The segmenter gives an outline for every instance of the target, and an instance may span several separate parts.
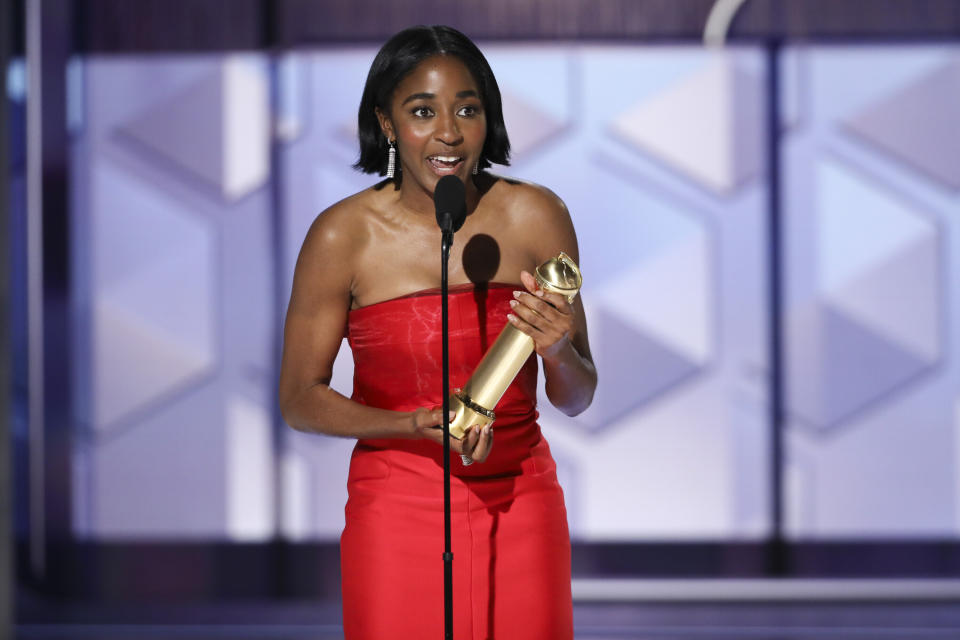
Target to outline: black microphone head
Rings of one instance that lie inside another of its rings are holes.
[[[448,215],[452,226],[452,231],[458,231],[462,226],[466,218],[465,187],[462,181],[456,175],[446,175],[439,180],[435,188],[434,197],[437,221],[442,230],[445,226],[444,219]]]

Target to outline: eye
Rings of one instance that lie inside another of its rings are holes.
[[[432,111],[429,107],[423,106],[418,106],[411,109],[411,114],[417,117],[428,117],[432,115]]]
[[[458,110],[458,115],[465,117],[473,117],[477,115],[480,110],[477,106],[473,105],[465,105]]]

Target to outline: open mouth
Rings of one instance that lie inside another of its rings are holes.
[[[463,162],[463,158],[458,156],[435,155],[428,157],[428,161],[435,172],[443,175],[453,173],[458,169]]]

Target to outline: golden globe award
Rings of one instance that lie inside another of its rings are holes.
[[[476,368],[466,385],[452,394],[450,400],[450,409],[457,413],[450,424],[450,435],[460,440],[471,427],[495,422],[495,415],[493,410],[534,349],[534,340],[508,322]],[[535,268],[535,279],[542,290],[563,295],[572,303],[582,284],[581,272],[572,259],[563,252]]]

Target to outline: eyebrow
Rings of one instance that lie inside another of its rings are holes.
[[[436,94],[426,92],[412,94],[402,101],[401,106],[418,99],[426,99],[428,100],[436,98]],[[479,97],[477,91],[470,89],[472,90],[467,90],[461,91],[456,94],[456,98],[460,99],[468,97]]]

